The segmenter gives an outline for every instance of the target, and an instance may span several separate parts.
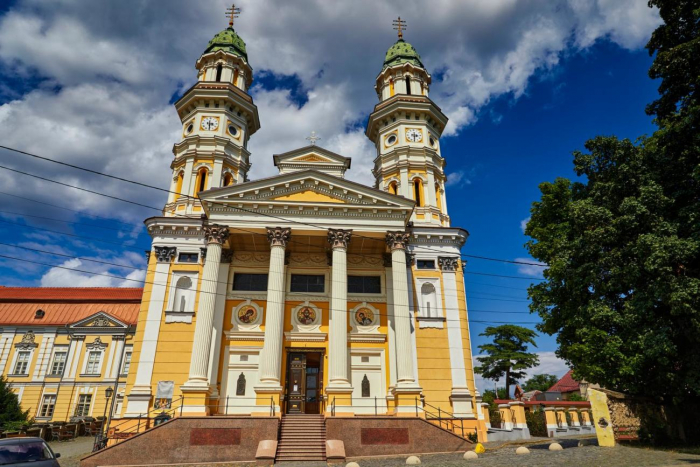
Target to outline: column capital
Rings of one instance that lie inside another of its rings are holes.
[[[231,263],[233,258],[234,253],[232,249],[223,249],[221,255],[221,263]]]
[[[155,254],[156,254],[157,262],[162,263],[169,263],[173,259],[176,254],[176,247],[158,246],[154,246]]]
[[[227,226],[225,226],[214,224],[203,226],[205,238],[208,244],[214,243],[215,244],[223,244],[228,238],[230,234]]]
[[[267,233],[268,241],[270,242],[270,246],[281,246],[286,248],[286,246],[291,236],[291,228],[273,227],[267,227]]]
[[[333,249],[340,248],[347,249],[351,239],[352,234],[352,230],[332,229],[328,229],[328,241]]]
[[[459,257],[446,257],[438,256],[438,264],[443,272],[454,272],[458,269],[459,263]]]
[[[410,239],[410,233],[403,231],[390,231],[386,233],[385,241],[390,250],[394,250],[399,249],[405,250]]]

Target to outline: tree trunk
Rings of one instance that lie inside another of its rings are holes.
[[[505,374],[505,389],[506,393],[505,398],[508,399],[510,398],[510,393],[509,389],[510,383],[509,385],[510,375],[510,368],[507,368]]]

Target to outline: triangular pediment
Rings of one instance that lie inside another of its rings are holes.
[[[128,325],[108,314],[105,312],[101,311],[74,323],[68,326],[72,330],[101,331],[115,331],[128,328]]]
[[[281,174],[306,170],[315,170],[337,176],[343,177],[346,170],[350,168],[351,162],[351,158],[340,155],[316,145],[311,145],[281,154],[274,155],[273,157],[275,166],[277,166]]]
[[[331,208],[341,205],[345,207],[393,209],[412,211],[415,202],[403,197],[390,194],[374,188],[314,170],[307,170],[210,190],[200,193],[200,198],[207,207],[229,204],[235,206],[239,204],[267,206],[310,206],[314,207],[327,206]]]

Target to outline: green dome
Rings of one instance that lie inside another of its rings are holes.
[[[384,64],[384,68],[405,63],[410,63],[421,68],[425,68],[421,61],[418,53],[413,46],[402,39],[399,39],[394,45],[389,48],[386,54]]]
[[[240,37],[231,26],[215,35],[213,39],[209,41],[209,42],[204,54],[221,50],[243,58],[248,61],[245,42]]]

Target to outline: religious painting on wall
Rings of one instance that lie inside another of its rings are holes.
[[[159,381],[157,387],[156,395],[154,403],[154,409],[170,409],[172,405],[173,394],[174,388],[174,381]]]
[[[254,307],[251,306],[242,308],[238,312],[238,318],[241,323],[247,324],[251,324],[255,322],[257,318],[257,311]]]
[[[358,325],[367,326],[372,325],[374,321],[374,313],[371,309],[367,308],[362,308],[357,310],[355,314],[355,320]]]
[[[302,307],[297,313],[297,318],[299,322],[304,325],[310,325],[314,323],[316,319],[316,311],[309,307]]]

